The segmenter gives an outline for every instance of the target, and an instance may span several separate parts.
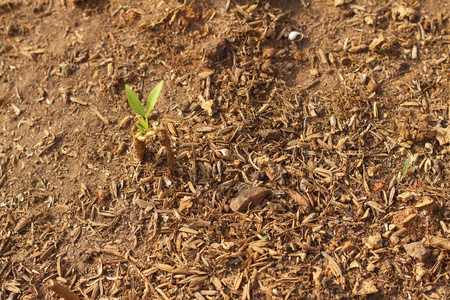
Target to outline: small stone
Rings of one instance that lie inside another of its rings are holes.
[[[231,211],[230,205],[229,204],[225,204],[223,208],[224,213],[230,213]]]
[[[349,252],[353,250],[354,248],[355,250],[355,248],[354,244],[350,241],[346,241],[342,248],[343,253],[344,252]]]
[[[383,247],[383,242],[381,234],[377,233],[374,235],[369,237],[365,240],[365,244],[368,248],[369,249],[378,249]]]
[[[97,192],[97,193],[99,200],[104,201],[109,200],[110,196],[111,196],[109,192],[109,191],[101,189],[100,188]]]
[[[374,272],[376,268],[375,264],[371,263],[370,262],[367,266],[367,271],[370,272]]]
[[[417,282],[419,282],[425,280],[425,281],[429,281],[429,277],[430,275],[427,269],[425,267],[424,269],[423,263],[419,263],[415,271],[415,278]]]
[[[271,194],[271,190],[263,187],[252,187],[243,191],[234,199],[232,201],[230,205],[231,208],[234,212],[239,211],[244,211],[257,205],[264,199]]]
[[[405,192],[403,193],[398,195],[397,198],[398,199],[402,201],[403,202],[407,202],[412,199],[413,199],[414,195],[410,192]]]
[[[205,56],[209,58],[210,59],[215,59],[219,58],[220,59],[225,51],[227,45],[227,41],[225,38],[221,38],[209,43],[204,46],[204,50]]]
[[[379,88],[380,86],[381,85],[374,80],[372,80],[368,83],[367,88],[367,90],[370,92],[376,92]]]
[[[356,283],[352,292],[353,292],[353,295],[366,296],[364,295],[374,294],[378,292],[378,290],[376,286],[374,285],[373,280],[369,279],[365,279]]]
[[[277,51],[273,48],[265,48],[263,51],[263,55],[262,53],[263,58],[268,59],[273,58],[276,52]]]
[[[345,4],[345,0],[334,0],[334,5],[335,7],[342,6]]]
[[[421,242],[419,241],[420,242],[415,242],[407,244],[403,246],[407,254],[412,257],[415,258],[419,259],[420,261],[424,261],[429,257],[430,253],[429,249]]]
[[[340,61],[341,65],[346,66],[350,66],[352,64],[352,60],[348,57],[342,57]]]

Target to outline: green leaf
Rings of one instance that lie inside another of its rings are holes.
[[[140,124],[142,127],[143,128],[145,129],[145,132],[148,132],[149,130],[148,124],[142,119],[140,117],[139,120],[138,120]]]
[[[402,179],[405,178],[409,165],[409,159],[406,159],[405,165],[403,171],[402,175]]]
[[[161,81],[151,92],[148,97],[147,101],[146,110],[147,108],[147,113],[146,118],[149,115],[156,103],[163,86],[164,81]]]
[[[125,87],[128,100],[128,102],[133,111],[139,115],[145,117],[146,115],[146,113],[139,99],[136,95],[127,84]]]
[[[142,127],[138,124],[136,125],[137,127],[138,134],[143,134],[141,135],[145,134],[145,133]]]

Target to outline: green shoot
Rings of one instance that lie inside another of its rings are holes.
[[[409,165],[409,159],[406,159],[402,175],[402,179],[405,178]]]
[[[66,78],[68,76],[68,72],[66,68],[63,64],[59,64],[59,68],[60,66]]]
[[[154,128],[150,130],[149,125],[148,118],[150,114],[156,103],[163,86],[164,81],[161,81],[151,92],[147,99],[146,107],[145,110],[141,102],[135,93],[131,89],[128,85],[125,86],[128,102],[133,111],[143,118],[138,119],[139,123],[137,125],[137,132],[136,137],[146,137],[147,135],[151,135],[155,134],[156,130]]]

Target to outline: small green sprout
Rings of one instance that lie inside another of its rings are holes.
[[[402,175],[402,179],[406,177],[404,176],[406,176],[409,165],[409,159],[406,159]]]
[[[59,66],[62,70],[66,78],[68,76],[68,72],[66,68],[63,64],[59,64]]]
[[[157,130],[154,125],[153,128],[149,128],[149,124],[148,119],[149,115],[156,103],[159,95],[162,89],[164,81],[162,81],[152,90],[147,99],[146,109],[142,106],[141,102],[135,93],[131,89],[128,85],[125,86],[128,102],[133,111],[143,118],[139,118],[139,124],[137,124],[137,134],[134,136],[142,140],[145,140],[149,137],[157,133]]]

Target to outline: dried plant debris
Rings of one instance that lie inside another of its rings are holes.
[[[106,3],[99,1],[31,1],[5,1],[1,2],[0,78],[0,278],[2,299],[60,298],[69,299],[288,299],[411,298],[448,299],[450,232],[449,134],[450,6],[446,1],[387,1],[341,0],[259,1],[253,0],[219,1],[160,1],[145,3],[119,0]],[[164,91],[148,118],[161,132],[140,145],[133,139],[135,126],[124,88],[128,84],[140,99],[164,79]]]

